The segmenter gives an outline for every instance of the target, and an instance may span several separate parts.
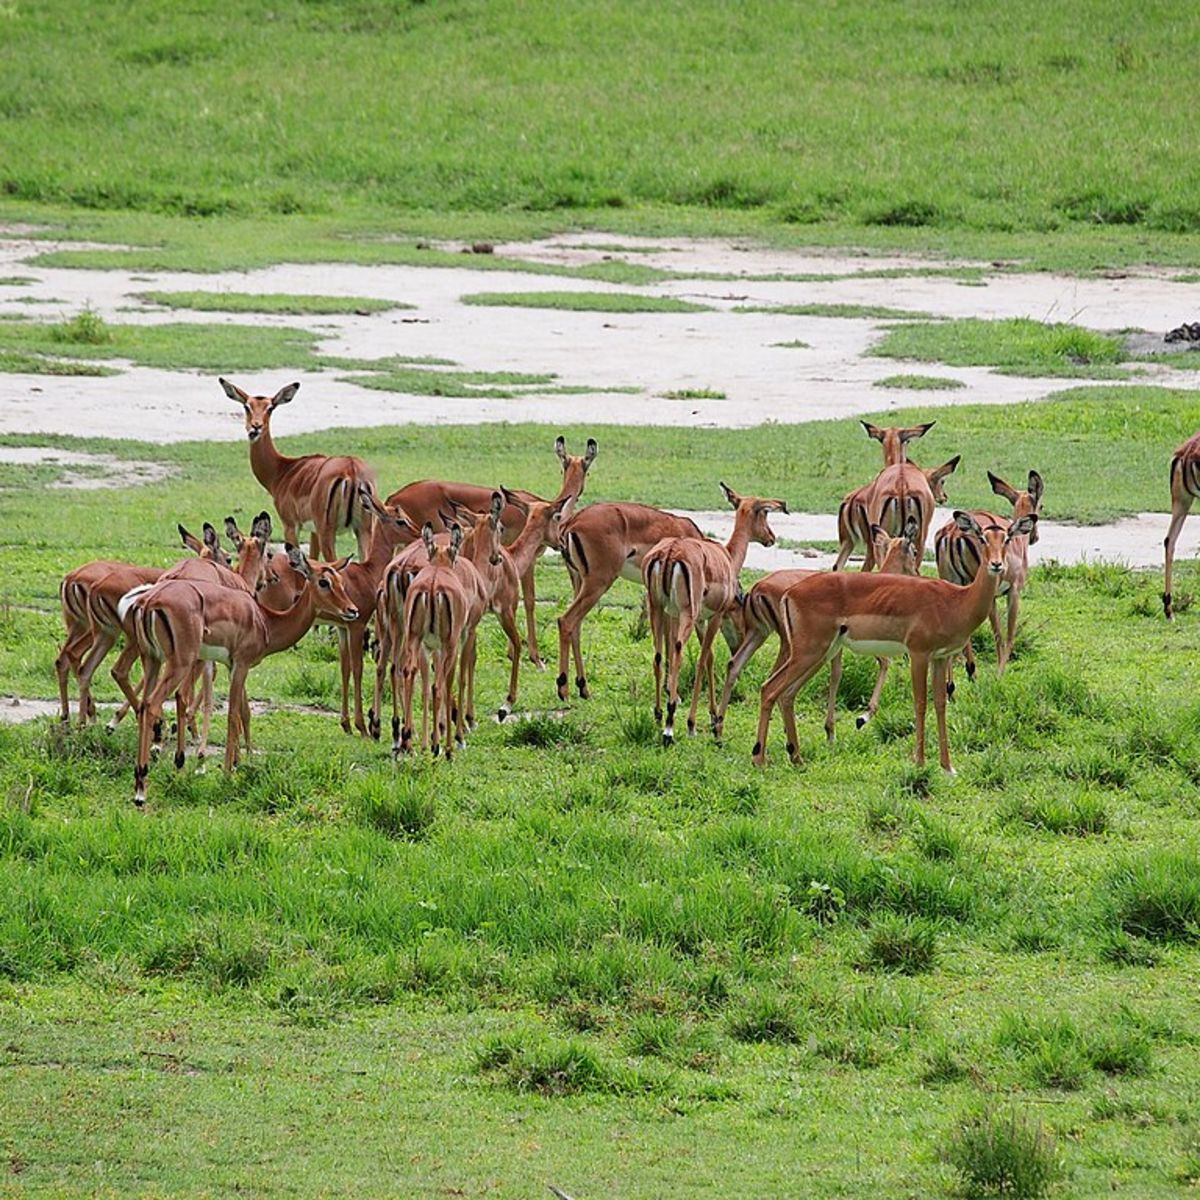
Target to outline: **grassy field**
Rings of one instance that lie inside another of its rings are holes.
[[[825,747],[818,686],[801,699],[802,769],[787,766],[776,726],[766,772],[748,764],[756,697],[770,654],[748,668],[721,748],[701,737],[663,753],[649,712],[650,652],[633,585],[620,584],[584,628],[595,697],[558,712],[552,672],[523,675],[519,723],[483,723],[456,762],[391,765],[383,747],[344,736],[323,709],[337,703],[335,648],[319,633],[252,673],[251,695],[284,707],[254,718],[259,754],[233,779],[156,765],[148,813],[130,810],[132,730],[60,737],[44,723],[0,730],[0,1056],[5,1079],[0,1194],[326,1193],[542,1195],[549,1181],[575,1196],[785,1194],[803,1177],[809,1195],[952,1195],[960,1177],[944,1153],[982,1170],[988,1157],[971,1136],[977,1112],[1028,1120],[1065,1174],[1060,1194],[1161,1197],[1197,1177],[1198,1024],[1190,997],[1200,966],[1200,711],[1191,700],[1190,665],[1200,641],[1195,609],[1168,628],[1159,615],[1158,578],[1108,566],[1034,570],[1013,667],[997,679],[986,633],[978,682],[962,683],[950,718],[958,781],[910,768],[911,712],[906,672],[895,670],[876,721],[856,732],[850,719],[874,681],[869,659],[848,664],[838,742]],[[213,494],[239,513],[262,504],[239,444],[123,448],[176,466],[170,483],[107,493],[49,493],[44,467],[26,489],[0,491],[10,582],[0,614],[0,691],[51,696],[57,572],[96,553],[169,562],[175,519],[208,516]],[[588,498],[645,493],[666,453],[678,466],[659,500],[684,506],[715,492],[702,446],[765,483],[767,445],[795,460],[779,429],[742,434],[610,431],[589,480]],[[551,491],[557,474],[548,429],[354,431],[354,445],[399,482],[437,460]],[[1111,446],[1122,410],[1087,392],[1040,407],[984,411],[1021,454],[1036,414],[1058,414],[1059,432],[1038,428],[1049,512],[1076,437]],[[805,425],[794,436],[856,477],[875,460],[861,432]],[[543,649],[570,590],[562,566],[548,559],[538,572]],[[502,691],[502,637],[491,623],[482,636],[481,699]],[[1133,428],[1179,419],[1179,398],[1135,392],[1151,415]],[[954,444],[951,413],[926,437],[933,458]],[[1175,591],[1195,592],[1200,572],[1186,563]]]

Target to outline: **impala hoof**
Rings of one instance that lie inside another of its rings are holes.
[[[975,678],[976,670],[976,664],[973,662],[967,662],[966,668],[968,679],[973,682]]]
[[[856,717],[855,722],[856,728],[861,730],[863,728],[869,723],[869,715],[862,714]],[[831,734],[830,740],[832,740],[832,736]]]
[[[951,681],[946,684],[946,695],[948,700],[952,700],[955,692],[955,684]]]
[[[668,731],[664,730],[662,734],[662,747],[671,747],[674,743],[674,736],[673,731]]]
[[[586,680],[582,677],[577,677],[576,682],[577,690],[580,698],[585,700],[591,698]]]
[[[949,779],[953,779],[957,777],[957,770],[951,766],[943,768],[944,775]]]
[[[696,726],[694,720],[688,719],[687,726],[688,736],[694,737],[696,732]]]
[[[183,768],[185,761],[185,755],[183,751],[177,751],[174,756],[174,765],[177,770],[179,770]]]
[[[568,700],[567,683],[567,674],[561,673],[556,680],[557,695],[561,702]]]
[[[1168,592],[1164,592],[1161,597],[1163,605],[1164,613],[1165,617],[1169,620],[1173,619],[1172,600],[1172,594]]]
[[[497,719],[498,723],[503,723],[511,713],[511,706],[504,704],[497,710]]]

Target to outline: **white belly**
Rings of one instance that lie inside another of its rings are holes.
[[[877,657],[898,657],[907,653],[907,649],[904,643],[892,641],[856,640],[846,638],[843,644],[855,653]]]
[[[220,663],[228,666],[230,662],[230,655],[228,649],[224,646],[202,644],[199,653],[200,660]]]

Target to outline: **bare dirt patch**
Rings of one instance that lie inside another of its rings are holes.
[[[47,485],[52,488],[86,490],[108,488],[118,488],[159,482],[170,477],[175,472],[169,465],[154,462],[122,459],[112,455],[71,451],[47,447],[0,447],[0,463],[19,465],[50,465],[62,468],[59,478]]]

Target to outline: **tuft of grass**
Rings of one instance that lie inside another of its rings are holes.
[[[760,990],[755,992],[743,1002],[739,1009],[730,1015],[727,1028],[731,1037],[740,1042],[794,1044],[800,1042],[804,1029],[804,1023],[793,1000],[785,996],[771,991]]]
[[[1018,1200],[1035,1200],[1044,1195],[1065,1174],[1053,1138],[1044,1126],[1012,1110],[1006,1113],[986,1111],[960,1119],[941,1148],[940,1157],[959,1173],[963,1194],[969,1198],[1005,1196]]]
[[[1128,374],[1116,368],[1123,356],[1121,339],[1070,325],[1044,323],[1025,318],[994,320],[967,318],[897,326],[887,330],[883,339],[868,352],[874,356],[942,363],[953,366],[990,366],[1010,373],[1030,375],[1067,375],[1096,378],[1120,378]]]
[[[886,389],[925,390],[929,391],[961,389],[967,387],[964,382],[951,377],[934,376],[915,374],[899,374],[887,376],[873,382],[873,386]]]
[[[590,738],[587,728],[570,719],[544,714],[535,714],[518,721],[507,730],[505,737],[506,743],[513,747],[551,748],[587,744]]]
[[[929,1084],[948,1084],[958,1082],[968,1077],[972,1073],[965,1056],[966,1052],[961,1043],[939,1035],[931,1044],[924,1055],[924,1066],[920,1076],[922,1082]]]
[[[640,747],[651,747],[659,744],[660,730],[651,712],[643,707],[636,705],[628,705],[619,713],[617,722],[620,739],[626,745]]]
[[[348,806],[358,822],[391,838],[406,840],[418,840],[426,836],[435,823],[437,808],[432,781],[420,776],[402,775],[391,778],[373,775],[356,783],[347,793]]]
[[[95,346],[106,345],[113,341],[113,333],[99,313],[89,307],[86,307],[73,317],[62,323],[50,327],[48,331],[50,339],[55,342],[77,345]]]
[[[629,293],[549,291],[545,292],[493,292],[471,293],[461,297],[461,302],[468,305],[487,306],[503,306],[611,313],[694,313],[712,311],[712,306],[668,297]]]
[[[927,859],[938,862],[953,862],[959,859],[963,850],[963,838],[960,832],[948,822],[921,812],[918,817],[913,836],[918,850]]]
[[[787,341],[774,343],[771,344],[773,348],[802,349],[812,349],[811,344],[799,339],[795,339]]]
[[[886,306],[839,303],[811,303],[807,304],[756,305],[737,306],[732,311],[740,313],[764,313],[778,315],[849,319],[935,321],[934,315],[925,311],[900,309]]]
[[[1107,929],[1099,936],[1097,952],[1101,960],[1119,966],[1155,967],[1161,962],[1162,954],[1155,946],[1141,938],[1135,937],[1122,929]]]
[[[868,932],[865,945],[859,959],[859,966],[868,969],[911,975],[931,970],[935,964],[937,955],[937,935],[935,926],[925,918],[904,916],[893,913],[881,913],[875,917]]]
[[[913,814],[912,806],[908,801],[887,794],[868,799],[864,818],[866,827],[870,832],[892,834],[899,832],[911,818]]]
[[[1089,791],[1064,797],[1049,795],[1027,796],[1012,796],[1000,809],[1000,819],[1009,824],[1020,824],[1054,833],[1063,833],[1081,836],[1101,834],[1109,830],[1110,822],[1107,801],[1101,796]]]
[[[334,315],[345,314],[364,315],[396,309],[411,309],[413,305],[391,300],[349,296],[345,297],[309,294],[255,293],[200,291],[147,291],[133,294],[133,298],[147,303],[169,308],[208,312],[255,313],[286,315]]]
[[[662,398],[670,400],[723,400],[727,399],[726,393],[720,390],[708,388],[684,388],[672,390],[662,393]]]
[[[561,1097],[580,1094],[630,1095],[650,1090],[652,1085],[635,1072],[604,1061],[591,1046],[577,1038],[560,1041],[549,1039],[532,1040],[509,1036],[489,1038],[475,1052],[473,1065],[478,1074],[498,1073],[505,1086],[518,1093],[534,1093],[548,1097]]]
[[[1101,887],[1101,903],[1110,924],[1132,935],[1155,941],[1200,942],[1200,858],[1192,854],[1169,850],[1154,850],[1139,861],[1129,862],[1111,872]]]

